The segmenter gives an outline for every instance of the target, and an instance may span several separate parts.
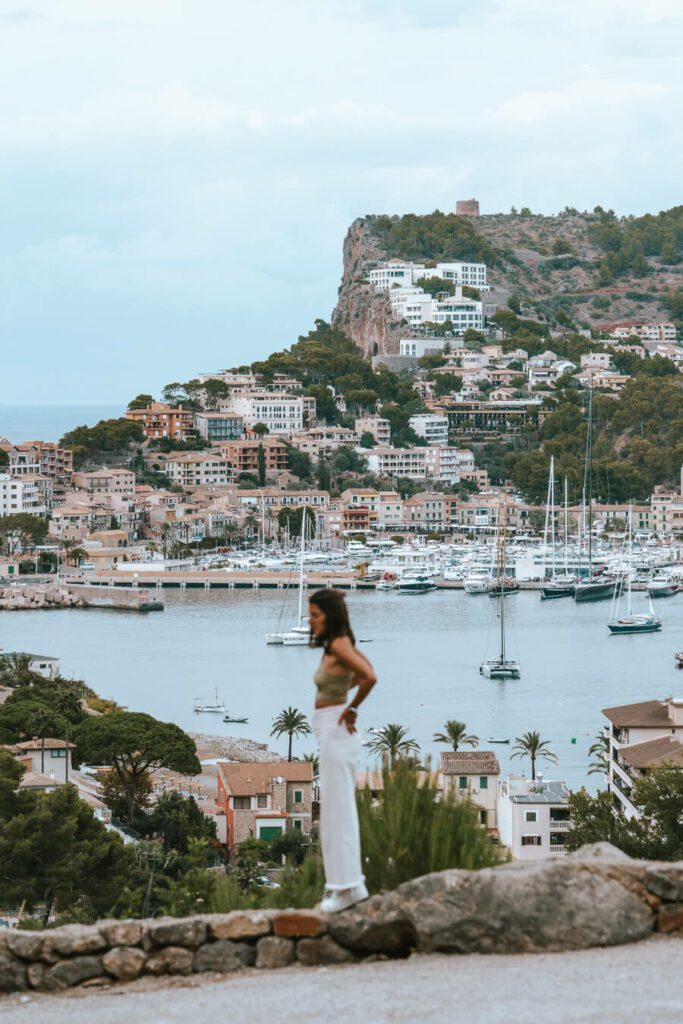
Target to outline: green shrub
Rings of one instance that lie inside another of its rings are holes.
[[[444,796],[437,802],[437,788],[428,775],[424,776],[409,762],[401,760],[391,769],[385,766],[382,773],[383,789],[380,801],[376,801],[367,787],[358,797],[363,864],[367,887],[371,893],[394,889],[403,882],[432,872],[453,868],[476,869],[495,865],[501,861],[501,849],[492,845],[478,819],[477,811],[469,801]]]

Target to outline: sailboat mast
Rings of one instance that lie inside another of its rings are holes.
[[[565,575],[568,571],[568,483],[566,475],[564,481],[564,509],[565,513],[564,522],[564,565]]]
[[[556,558],[555,546],[556,542],[555,531],[555,492],[554,469],[554,456],[551,456],[550,468],[549,491],[549,495],[550,499],[548,508],[548,512],[550,519],[550,530],[552,550],[551,561],[551,566],[552,578],[554,582],[556,573],[555,556]]]
[[[301,624],[303,616],[304,571],[304,559],[305,537],[307,518],[307,510],[304,506],[302,513],[301,526],[300,551],[299,590],[298,609],[298,624]]]
[[[500,576],[500,597],[499,595],[500,607],[501,639],[501,662],[504,666],[505,660],[505,605],[504,582],[506,532],[506,491],[504,482],[502,501],[499,517],[502,512],[502,526],[499,531],[502,559],[502,570]]]
[[[589,579],[593,576],[592,566],[592,406],[593,394],[591,377],[591,383],[589,389],[589,402],[588,419],[587,442],[587,471],[588,493],[588,549]]]

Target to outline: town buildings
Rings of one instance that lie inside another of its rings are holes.
[[[182,440],[186,439],[190,430],[194,428],[194,412],[185,409],[180,405],[176,407],[160,402],[153,402],[150,406],[141,409],[129,410],[125,413],[126,418],[138,423],[143,429],[146,439],[171,438]]]
[[[625,814],[626,818],[641,818],[641,812],[633,798],[633,783],[652,768],[668,763],[683,768],[683,700],[670,697],[662,700],[652,700],[603,709],[603,714],[610,723],[606,728],[609,745],[607,756],[608,766],[607,784],[617,809]]]
[[[487,286],[487,269],[484,263],[453,262],[440,262],[429,266],[397,259],[391,259],[371,269],[368,274],[368,282],[378,291],[388,291],[396,288],[407,289],[417,285],[421,279],[436,277],[455,285],[481,288]]]
[[[414,430],[417,435],[425,439],[431,445],[448,445],[448,417],[431,413],[414,415],[410,417],[409,422],[410,427]]]
[[[500,766],[496,755],[492,751],[476,750],[468,751],[442,752],[440,758],[440,769],[443,776],[445,794],[452,794],[459,799],[470,799],[479,812],[480,821],[491,832],[498,829],[497,803]]]
[[[310,834],[313,815],[313,766],[311,762],[275,762],[219,763],[217,767],[217,808],[226,818],[226,844],[232,853],[239,844],[250,838],[270,840],[291,828],[306,834]]]
[[[566,836],[571,826],[569,802],[569,790],[562,781],[546,781],[540,773],[534,782],[523,777],[510,774],[498,783],[497,818],[501,843],[508,847],[514,860],[540,860],[552,855],[565,855]]]
[[[389,420],[378,415],[372,415],[358,418],[357,418],[354,425],[356,434],[360,437],[363,433],[370,433],[379,445],[386,446],[391,444],[391,425]]]
[[[194,419],[195,427],[199,434],[210,443],[215,443],[240,439],[244,433],[245,427],[243,418],[237,414],[224,412],[204,412],[195,414]]]
[[[316,403],[314,398],[284,392],[245,392],[235,391],[226,399],[220,403],[221,411],[233,413],[241,418],[245,428],[249,429],[260,423],[268,428],[269,433],[287,436],[302,430],[305,426],[314,422],[316,418]]]

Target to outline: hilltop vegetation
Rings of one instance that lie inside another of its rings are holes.
[[[459,260],[484,261],[491,269],[488,283],[517,294],[526,314],[553,327],[594,328],[604,323],[627,319],[675,318],[683,327],[683,207],[639,217],[621,217],[599,206],[590,212],[567,207],[557,216],[534,215],[528,208],[471,219],[436,211],[427,215],[371,216],[356,224],[366,227],[373,244],[368,259],[397,257],[420,262]],[[340,308],[334,318],[344,322],[344,311]],[[342,295],[349,283],[342,282]]]

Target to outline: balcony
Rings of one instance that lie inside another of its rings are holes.
[[[556,819],[550,818],[549,824],[550,826],[550,831],[562,831],[570,829],[572,824],[570,819]]]
[[[566,847],[562,844],[549,844],[549,853],[552,855],[562,855],[566,854]]]

